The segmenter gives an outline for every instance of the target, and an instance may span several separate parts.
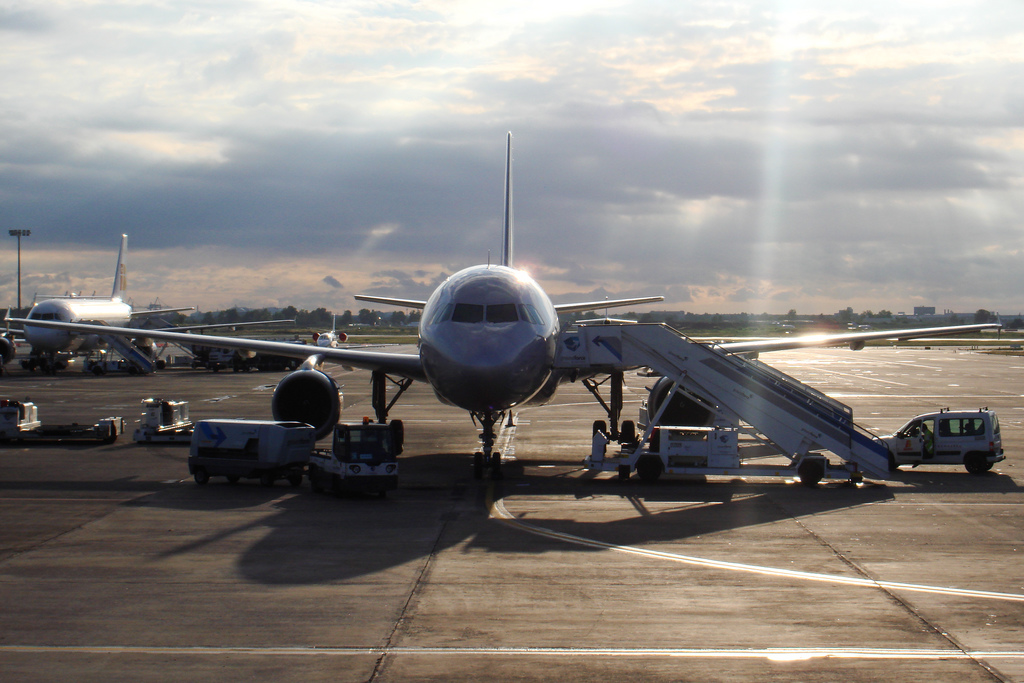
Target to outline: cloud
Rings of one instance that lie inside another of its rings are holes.
[[[1021,54],[1024,8],[1012,3],[940,3],[928,11],[870,2],[821,6],[704,3],[494,4],[337,5],[269,2],[243,10],[229,0],[198,7],[61,4],[41,11],[24,4],[0,10],[5,49],[0,61],[0,217],[8,227],[34,230],[28,250],[65,251],[63,272],[84,279],[122,231],[131,235],[133,290],[140,297],[191,298],[208,307],[244,300],[245,305],[353,306],[349,291],[422,298],[447,274],[500,253],[504,131],[515,131],[516,258],[557,296],[666,293],[669,305],[770,308],[901,308],[900,299],[930,297],[939,308],[1017,306],[1024,155]],[[0,292],[13,299],[12,286],[0,280]]]

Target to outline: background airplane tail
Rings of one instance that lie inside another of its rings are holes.
[[[122,299],[127,287],[127,272],[126,268],[127,248],[127,235],[122,233],[121,241],[115,274],[111,298],[118,299]]]
[[[513,268],[513,219],[512,196],[512,135],[509,131],[507,138],[506,165],[505,188],[504,213],[503,239],[501,265]]]

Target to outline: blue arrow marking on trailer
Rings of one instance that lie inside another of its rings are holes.
[[[204,434],[208,439],[214,440],[214,447],[220,447],[222,443],[226,440],[227,436],[221,428],[217,426],[215,431],[211,425],[207,423],[202,423]]]
[[[608,338],[597,336],[592,340],[595,345],[603,347],[613,355],[620,361],[622,360],[622,354],[620,348],[616,348],[622,344],[618,338]]]

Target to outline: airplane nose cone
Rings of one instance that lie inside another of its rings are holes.
[[[501,411],[526,401],[540,389],[550,374],[554,349],[552,344],[528,330],[529,334],[522,335],[513,330],[500,334],[492,330],[479,334],[469,334],[452,326],[457,334],[440,335],[422,340],[420,352],[425,372],[442,400],[467,410],[478,412]]]

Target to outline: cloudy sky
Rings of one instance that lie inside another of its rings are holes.
[[[108,292],[120,233],[129,234],[130,295],[138,306],[157,300],[169,305],[356,309],[355,292],[422,298],[446,275],[499,254],[505,131],[514,131],[516,258],[559,302],[595,297],[664,294],[666,309],[702,312],[834,312],[842,308],[909,311],[917,304],[964,311],[985,308],[1011,314],[1024,308],[1024,2],[684,2],[575,0],[334,2],[268,0],[0,2],[0,229],[31,229],[22,249],[23,298],[69,291]],[[0,301],[16,301],[16,240],[7,236],[0,257]]]

